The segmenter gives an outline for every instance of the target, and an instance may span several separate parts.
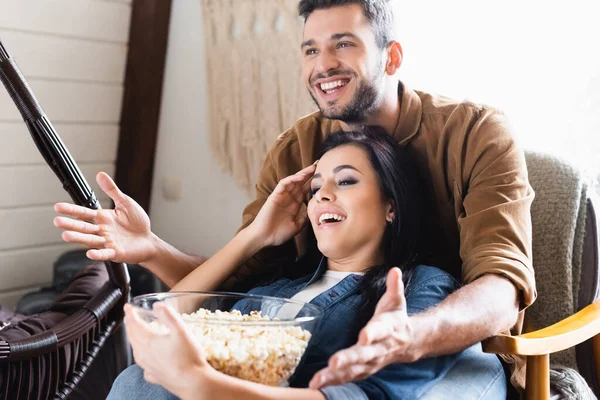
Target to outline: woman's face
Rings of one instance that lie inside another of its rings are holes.
[[[321,253],[331,260],[343,261],[359,257],[368,259],[373,262],[383,262],[382,242],[388,219],[393,219],[392,202],[384,197],[379,186],[379,179],[368,158],[366,151],[355,145],[343,145],[329,151],[319,160],[311,185],[312,197],[308,204],[308,213]]]

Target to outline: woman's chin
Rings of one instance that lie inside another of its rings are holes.
[[[344,251],[339,244],[338,245],[331,243],[323,243],[319,242],[318,244],[318,248],[322,255],[331,260],[334,260],[340,258],[344,258],[340,255],[344,253]]]

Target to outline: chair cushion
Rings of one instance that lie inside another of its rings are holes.
[[[77,274],[71,283],[62,294],[57,297],[48,311],[42,313],[29,316],[25,316],[9,312],[5,309],[0,308],[0,320],[11,324],[0,331],[0,340],[9,341],[23,339],[46,331],[78,310],[86,304],[93,296],[108,280],[108,275],[104,263],[91,261],[90,264]]]

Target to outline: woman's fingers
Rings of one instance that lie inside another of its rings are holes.
[[[100,226],[96,225],[80,220],[75,220],[70,218],[62,217],[54,217],[54,225],[59,228],[78,232],[83,233],[93,234],[97,234],[100,230]]]
[[[73,231],[66,231],[62,233],[62,237],[66,242],[73,243],[81,244],[87,247],[93,248],[97,248],[102,247],[106,244],[107,240],[103,237],[91,234],[85,234]]]
[[[153,310],[157,316],[158,320],[166,326],[173,329],[182,334],[186,334],[187,332],[184,324],[180,317],[175,314],[173,310],[164,304],[160,303],[155,303],[153,306]]]
[[[86,252],[86,256],[90,259],[99,261],[116,260],[117,254],[116,249],[106,248],[104,249],[91,249]]]
[[[96,177],[96,180],[102,191],[103,191],[117,204],[122,203],[127,198],[121,191],[110,176],[104,172],[99,172]]]
[[[92,221],[96,218],[98,214],[98,210],[93,210],[88,208],[68,203],[60,202],[62,203],[56,203],[54,207],[55,211],[61,214],[69,215],[78,219],[86,221]]]
[[[314,173],[314,166],[310,166],[294,174],[282,179],[278,184],[274,191],[279,193],[288,192],[295,197],[299,195],[303,195],[306,189],[305,184],[310,181],[311,178]]]

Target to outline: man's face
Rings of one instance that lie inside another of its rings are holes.
[[[342,120],[349,123],[364,123],[382,101],[384,89],[385,63],[384,52],[377,46],[373,30],[360,5],[353,4],[346,6],[339,6],[314,11],[306,20],[302,44],[304,80],[311,96],[325,117]]]

